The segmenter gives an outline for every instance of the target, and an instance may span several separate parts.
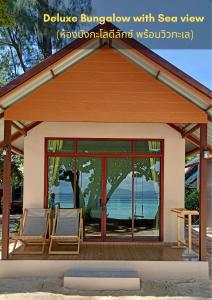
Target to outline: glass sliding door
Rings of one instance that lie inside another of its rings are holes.
[[[82,157],[76,159],[76,207],[83,208],[84,224],[84,231],[85,237],[101,237],[101,219],[102,215],[101,213],[102,205],[101,207],[102,189],[102,162],[100,158],[94,158]]]
[[[134,139],[113,140],[93,139],[50,138],[46,140],[46,145],[45,149],[47,154],[45,163],[46,167],[45,188],[45,207],[76,208],[82,208],[84,221],[84,237],[104,241],[113,239],[124,240],[160,239],[162,235],[160,231],[162,219],[160,221],[162,202],[161,195],[163,195],[163,186],[161,186],[161,179],[163,176],[163,162],[164,148],[162,140]]]
[[[49,207],[53,208],[56,206],[62,208],[74,208],[74,158],[70,157],[51,156],[48,160],[48,197]]]
[[[156,158],[135,158],[134,161],[134,237],[159,237],[159,221],[160,211],[160,159]]]
[[[106,166],[106,228],[106,237],[115,238],[132,238],[132,160],[128,158],[108,158]]]

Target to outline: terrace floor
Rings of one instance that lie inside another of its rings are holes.
[[[193,261],[198,260],[198,256],[194,252],[194,256],[188,258],[188,249],[176,249],[171,247],[171,245],[167,245],[155,243],[148,244],[134,243],[87,243],[83,242],[81,246],[79,255],[66,255],[62,254],[50,255],[48,253],[48,246],[46,246],[45,253],[41,255],[41,254],[23,254],[18,253],[23,250],[22,246],[18,247],[16,254],[10,254],[9,259],[16,260],[22,259],[23,260],[86,260],[115,260],[138,261]],[[37,246],[28,246],[24,249],[28,250],[30,248],[35,250]]]

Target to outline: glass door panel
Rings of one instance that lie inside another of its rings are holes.
[[[48,162],[48,197],[49,207],[53,208],[56,206],[62,208],[74,208],[74,158],[69,157],[69,158],[54,156],[56,157],[49,157]]]
[[[107,195],[106,200],[106,237],[119,238],[130,238],[132,235],[132,160],[128,158],[108,158],[106,166],[106,191]]]
[[[134,161],[134,237],[159,237],[159,226],[160,204],[160,159],[156,158],[135,158]]]
[[[83,209],[84,223],[85,237],[101,237],[101,207],[102,185],[102,162],[100,158],[85,158],[77,158],[76,169],[77,169],[76,176],[76,207],[84,208]]]

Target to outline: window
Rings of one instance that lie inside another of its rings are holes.
[[[48,139],[48,152],[74,152],[74,145],[72,140],[61,139],[57,140],[50,139],[49,141]]]
[[[85,140],[81,140],[77,142],[77,152],[80,153],[114,153],[130,153],[132,150],[131,141],[115,140],[117,141],[111,140],[106,140],[102,141],[102,140],[97,141],[93,140],[91,141]]]
[[[161,153],[161,142],[159,141],[148,141],[144,140],[142,141],[136,141],[136,145],[135,150],[137,153],[144,153],[149,154],[147,153],[156,154]]]

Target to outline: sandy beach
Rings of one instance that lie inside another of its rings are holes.
[[[166,281],[143,281],[141,289],[137,291],[87,291],[71,290],[63,287],[63,282],[62,278],[40,278],[30,277],[32,278],[0,279],[0,300],[7,299],[15,300],[19,299],[23,300],[28,299],[41,299],[49,300],[47,299],[59,300],[74,299],[78,300],[85,299],[103,300],[136,299],[167,299],[202,299],[200,298],[208,299],[212,298],[212,281],[204,281],[204,282],[192,280],[188,281],[178,281],[174,280]]]

